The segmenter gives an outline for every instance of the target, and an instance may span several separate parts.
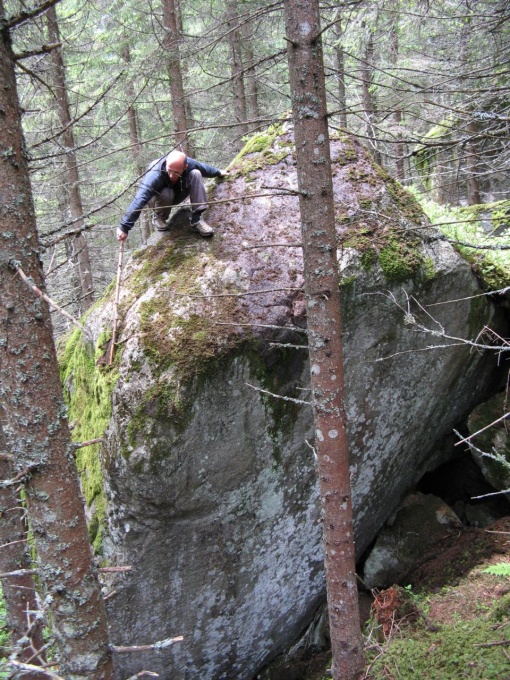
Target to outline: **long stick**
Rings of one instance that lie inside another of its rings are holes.
[[[111,366],[113,362],[118,322],[118,308],[120,293],[120,289],[122,269],[123,257],[124,241],[120,242],[118,265],[116,288],[114,307],[114,314],[112,335],[110,349],[109,360],[108,365]]]

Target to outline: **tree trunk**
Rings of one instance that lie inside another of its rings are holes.
[[[399,55],[399,38],[398,34],[399,18],[399,8],[400,0],[394,0],[392,10],[390,16],[390,39],[391,61],[394,68],[396,68]],[[402,141],[398,141],[395,145],[395,164],[396,176],[401,182],[405,182],[405,168],[404,164],[405,150],[405,146]],[[402,110],[397,103],[393,114],[393,118],[395,125],[395,135],[398,140],[402,140]]]
[[[364,111],[366,136],[371,151],[375,161],[380,164],[382,160],[378,147],[377,139],[374,126],[377,110],[373,95],[371,91],[372,79],[372,67],[374,52],[373,34],[369,31],[366,42],[366,47],[361,69],[361,76],[362,96]]]
[[[0,34],[0,109],[2,116],[0,131],[0,147],[7,150],[0,159],[0,193],[3,197],[3,227],[0,236],[0,392],[3,404],[2,422],[8,453],[12,456],[14,472],[24,482],[28,519],[33,533],[39,573],[45,593],[50,596],[51,622],[60,674],[68,680],[110,680],[111,668],[105,612],[99,583],[93,567],[91,552],[61,386],[48,306],[44,301],[35,297],[15,271],[20,266],[37,286],[44,289],[33,202],[22,136],[10,35],[4,29]],[[3,0],[0,0],[0,23],[5,19]]]
[[[466,145],[466,165],[468,173],[468,205],[477,205],[482,203],[479,178],[478,176],[479,166],[478,144],[475,138],[478,132],[478,126],[476,120],[471,120],[466,129],[470,139]]]
[[[311,379],[324,533],[325,559],[334,680],[353,680],[362,668],[363,658],[357,593],[348,448],[344,402],[342,343],[337,249],[322,50],[320,35],[319,0],[285,0],[286,26],[291,93],[293,110],[304,259],[304,268]]]
[[[180,0],[175,0],[175,8],[178,34],[180,39],[180,46],[184,46],[185,50],[189,49],[183,38],[184,34],[182,13]],[[185,96],[184,102],[187,127],[188,131],[196,126],[191,99],[189,96]],[[187,60],[180,58],[181,73],[183,82],[186,82],[188,75]],[[187,154],[191,157],[195,158],[195,150],[192,136],[188,136],[187,141],[187,145],[188,149]],[[180,55],[182,55],[182,50],[180,50]]]
[[[336,68],[337,71],[336,78],[338,90],[339,114],[340,125],[346,129],[347,127],[347,110],[346,97],[345,74],[344,52],[342,46],[343,31],[341,22],[339,19],[333,28],[337,44],[335,48]],[[339,9],[337,11],[335,18],[338,18]]]
[[[138,177],[142,177],[145,171],[144,164],[141,157],[141,150],[142,146],[139,129],[137,112],[134,103],[131,103],[127,111],[130,134],[131,153]],[[146,211],[142,211],[140,218],[142,236],[142,240],[146,243],[151,233],[151,222]],[[131,77],[126,84],[127,93],[130,102],[135,102],[135,89]],[[125,63],[129,65],[131,62],[130,52],[127,42],[122,49],[122,57]]]
[[[246,123],[247,117],[247,108],[243,68],[240,34],[238,25],[237,6],[237,0],[230,0],[226,3],[227,17],[228,37],[230,49],[231,79],[234,99],[234,112],[236,121],[241,124],[237,126],[238,134],[238,140],[237,147],[241,148],[243,144],[240,138],[250,132]]]
[[[45,662],[45,653],[36,656],[35,652],[41,650],[44,644],[42,634],[43,622],[35,618],[38,607],[35,595],[35,583],[31,574],[2,578],[2,587],[6,608],[6,623],[13,648],[18,647],[18,641],[23,640],[17,659],[38,666]],[[4,573],[31,568],[31,561],[26,540],[27,536],[26,526],[23,520],[24,509],[14,486],[8,486],[0,489],[0,572]],[[13,478],[13,468],[7,456],[4,433],[0,421],[0,481]],[[24,680],[41,680],[41,672],[29,672],[23,675]]]
[[[247,118],[251,120],[256,120],[260,117],[258,84],[255,67],[255,60],[253,50],[249,24],[245,23],[242,30],[243,38],[242,45],[244,56],[243,60],[246,66],[246,86],[245,90],[246,100],[246,108]],[[250,125],[252,130],[257,128],[257,123]]]
[[[67,173],[69,212],[73,222],[73,228],[79,228],[84,226],[83,215],[83,208],[80,189],[80,184],[71,114],[67,94],[65,70],[61,49],[56,49],[51,52],[54,71],[54,83],[59,119],[63,131],[61,137],[66,152],[65,154]],[[81,233],[72,237],[74,250],[77,254],[78,268],[81,286],[82,298],[80,307],[82,312],[89,308],[93,302],[94,296],[92,273],[88,246],[85,234]],[[46,16],[49,43],[57,43],[61,42],[55,6],[51,6],[47,11]]]
[[[185,98],[180,59],[179,35],[177,18],[175,0],[162,0],[164,29],[163,45],[168,54],[168,70],[174,127],[175,142],[176,146],[181,148],[183,152],[189,155]]]

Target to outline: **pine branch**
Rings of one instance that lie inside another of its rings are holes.
[[[2,21],[1,29],[11,29],[20,25],[38,16],[39,16],[51,7],[57,4],[61,0],[46,0],[46,1],[35,7],[30,10],[26,10],[18,14],[11,17],[3,22]]]
[[[54,44],[43,45],[37,50],[26,51],[22,53],[14,53],[14,61],[18,62],[18,61],[35,56],[49,53],[54,50],[61,47],[61,43],[52,43]]]

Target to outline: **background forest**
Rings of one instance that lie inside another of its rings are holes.
[[[40,236],[45,248],[45,269],[49,294],[76,317],[83,313],[113,279],[117,261],[114,231],[148,162],[178,146],[193,157],[226,168],[249,135],[263,129],[290,109],[282,4],[247,0],[226,1],[164,0],[149,3],[64,0],[36,18],[17,24],[12,33],[17,60],[19,89]],[[346,129],[370,148],[376,160],[405,185],[418,189],[432,216],[446,222],[457,237],[459,219],[476,232],[477,212],[447,214],[437,205],[460,206],[494,203],[509,198],[509,3],[504,0],[381,1],[322,3],[326,73],[331,127]],[[128,241],[131,250],[149,236],[152,225],[146,217]],[[23,13],[24,3],[6,2],[7,16]],[[67,329],[67,320],[53,314],[57,336]],[[490,206],[504,222],[506,205]]]

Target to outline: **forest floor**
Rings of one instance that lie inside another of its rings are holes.
[[[461,528],[450,540],[441,555],[417,566],[405,586],[394,586],[384,591],[375,592],[371,610],[364,627],[367,665],[362,680],[452,680],[456,679],[481,680],[510,680],[510,516],[500,519],[487,529]],[[322,654],[302,663],[301,675],[289,670],[288,680],[326,680],[332,678],[328,670],[331,664],[330,656]]]

